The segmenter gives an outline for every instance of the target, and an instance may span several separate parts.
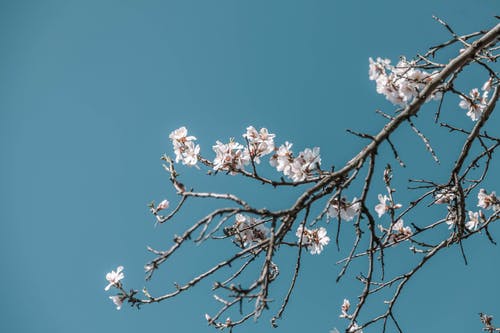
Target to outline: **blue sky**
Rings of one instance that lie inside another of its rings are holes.
[[[144,284],[143,265],[150,259],[145,246],[165,248],[171,244],[172,235],[202,213],[204,206],[195,206],[173,224],[156,228],[146,206],[151,200],[176,199],[158,158],[164,153],[172,154],[168,133],[185,124],[209,155],[214,140],[240,136],[248,125],[269,127],[280,142],[292,141],[298,149],[320,145],[324,165],[343,165],[363,143],[345,133],[346,128],[376,132],[385,122],[373,112],[377,107],[390,112],[393,108],[375,89],[367,74],[369,57],[409,57],[448,37],[446,31],[431,18],[435,14],[452,24],[460,34],[493,26],[500,7],[496,0],[411,2],[393,1],[0,1],[0,203],[0,248],[3,267],[0,282],[3,292],[0,308],[0,332],[212,332],[202,315],[216,310],[208,281],[182,297],[136,310],[126,307],[117,312],[104,291],[106,272],[124,264],[127,286],[141,289]],[[477,315],[481,310],[500,317],[497,304],[500,251],[482,237],[465,245],[470,264],[465,267],[456,247],[434,260],[408,287],[397,312],[407,332],[428,331],[479,332],[481,328]],[[356,281],[333,282],[339,269],[334,263],[343,256],[331,246],[323,256],[306,258],[294,297],[277,330],[270,329],[268,316],[236,331],[240,332],[327,332],[334,327],[344,328],[338,316],[343,297],[354,299],[361,289]],[[409,173],[418,170],[422,176],[445,177],[446,162],[457,149],[445,132],[424,122],[433,118],[433,108],[418,120],[433,139],[444,162],[441,169],[435,166],[414,134],[407,129],[396,134],[397,141],[412,147],[401,154],[414,171],[396,169],[402,204],[412,197],[404,191]],[[161,272],[149,287],[158,292],[171,290],[173,281],[183,282],[230,249],[207,246],[206,250],[192,246]],[[243,188],[238,179],[226,178],[208,179],[193,170],[181,170],[184,179],[203,188],[220,186],[242,192],[257,204],[278,207],[294,199],[295,192],[263,192],[257,187]],[[462,126],[470,126],[470,121],[452,100],[442,116]],[[472,71],[462,83],[464,90],[481,85],[480,76]],[[494,114],[488,127],[492,130],[500,128],[500,118]],[[487,188],[500,190],[500,182],[490,176]],[[286,278],[275,287],[278,292],[289,285]],[[386,161],[395,164],[387,150],[379,152],[387,155]],[[499,170],[496,162],[490,170]],[[431,218],[428,212],[419,218]]]

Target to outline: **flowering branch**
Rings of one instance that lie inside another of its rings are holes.
[[[196,137],[189,135],[185,126],[173,131],[170,136],[176,158],[163,156],[164,168],[179,198],[177,206],[166,216],[160,214],[170,207],[166,199],[157,206],[150,204],[150,210],[160,224],[174,220],[188,203],[195,200],[215,200],[220,205],[189,226],[180,236],[175,236],[171,247],[164,251],[147,248],[155,256],[145,267],[147,280],[186,243],[192,240],[197,243],[223,241],[233,243],[238,249],[183,285],[175,284],[175,290],[154,297],[144,288],[142,299],[136,290],[127,291],[122,287],[123,266],[105,276],[109,283],[105,290],[115,287],[120,294],[110,297],[119,309],[125,300],[135,306],[159,302],[174,297],[210,277],[216,278],[213,289],[222,292],[225,296],[213,294],[221,309],[212,316],[205,314],[208,324],[218,329],[232,329],[251,318],[259,318],[265,310],[271,309],[270,286],[279,279],[278,259],[282,248],[297,248],[295,264],[287,291],[271,321],[273,327],[281,319],[297,285],[303,254],[320,255],[330,243],[327,226],[315,227],[319,223],[337,220],[335,243],[340,250],[340,227],[342,222],[352,222],[355,237],[347,257],[338,261],[341,267],[337,282],[348,274],[350,265],[355,260],[366,259],[366,272],[355,277],[362,285],[361,292],[353,306],[346,297],[342,305],[340,317],[349,320],[345,332],[361,332],[365,328],[380,322],[384,333],[390,321],[400,333],[404,330],[396,318],[394,308],[405,286],[430,259],[453,245],[458,245],[465,261],[463,241],[483,231],[491,242],[495,243],[488,229],[500,216],[500,202],[495,193],[480,189],[477,195],[477,204],[482,210],[471,209],[471,196],[487,175],[496,149],[500,144],[500,139],[483,130],[495,108],[499,95],[499,76],[490,66],[497,58],[500,24],[488,30],[460,36],[448,24],[436,18],[452,35],[451,39],[410,60],[403,58],[394,67],[388,59],[369,59],[369,79],[375,81],[377,91],[398,107],[393,114],[376,111],[388,121],[375,135],[348,130],[352,134],[370,142],[340,169],[324,169],[319,147],[307,148],[297,154],[292,151],[293,144],[287,141],[279,146],[275,142],[276,135],[263,128],[248,127],[243,135],[245,145],[231,139],[227,142],[218,141],[211,147],[216,156],[211,160],[203,154]],[[377,154],[382,144],[387,143],[399,165],[406,168],[390,136],[406,124],[417,135],[436,162],[440,161],[429,139],[416,125],[414,119],[425,103],[440,100],[435,122],[446,109],[444,95],[458,96],[459,101],[455,107],[467,110],[466,114],[474,123],[473,129],[462,129],[447,123],[441,123],[439,127],[464,136],[462,148],[449,172],[448,182],[443,184],[433,180],[410,180],[413,190],[424,191],[405,207],[396,200],[397,192],[392,184],[393,170],[385,157]],[[267,188],[298,187],[301,192],[290,207],[278,210],[257,207],[241,196],[231,193],[199,192],[181,182],[175,167],[176,163],[207,170],[209,175],[243,177]],[[404,274],[386,277],[386,254],[390,251],[403,251],[401,243],[409,243],[412,257],[408,270]],[[480,91],[476,87],[467,95],[454,87],[465,68],[474,65],[485,70],[488,76]],[[415,210],[426,205],[446,205],[446,215],[426,224],[404,222]],[[378,292],[388,297],[380,314],[371,318],[363,315],[369,299]],[[450,47],[459,42],[464,47],[454,59],[443,63],[435,59],[441,51]],[[374,180],[378,164],[387,165],[383,173],[385,195],[376,190]],[[260,166],[266,155],[279,176],[263,176],[265,170]],[[480,315],[486,330],[495,331],[488,316]],[[235,313],[234,306],[239,306],[239,318],[220,320],[223,315]],[[349,199],[343,195],[348,191],[357,193],[360,198]],[[379,202],[372,210],[367,202],[376,197]],[[478,169],[482,172],[476,179],[470,179]],[[448,235],[443,237],[442,226],[449,229]],[[243,271],[254,280],[242,279]],[[254,304],[250,309],[244,306],[249,302]],[[368,247],[360,250],[360,244]]]

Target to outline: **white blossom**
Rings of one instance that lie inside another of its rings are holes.
[[[123,266],[118,266],[115,272],[113,269],[112,271],[106,274],[106,280],[110,283],[105,287],[105,291],[109,290],[111,286],[119,286],[120,282],[124,277],[123,270]]]
[[[483,91],[483,94],[481,95],[478,89],[474,88],[470,92],[468,97],[463,96],[461,95],[459,96],[461,100],[459,104],[460,108],[467,110],[467,116],[471,118],[471,120],[476,121],[479,119],[482,113],[487,106],[488,94],[487,90]]]
[[[119,310],[120,310],[123,303],[123,298],[120,296],[109,296],[109,297],[113,302],[116,306],[116,309]]]
[[[278,170],[276,171],[283,172],[287,176],[291,176],[291,164],[293,161],[293,153],[291,150],[292,144],[287,141],[285,144],[280,146],[275,153],[270,159],[270,164]]]
[[[477,206],[482,208],[484,209],[488,209],[493,208],[494,212],[500,210],[500,202],[496,196],[496,195],[495,191],[492,191],[489,195],[484,189],[480,189],[479,193],[478,194],[478,204]]]
[[[404,106],[411,102],[422,91],[425,86],[433,77],[437,72],[430,73],[416,68],[416,63],[407,61],[403,56],[396,66],[392,66],[389,59],[383,59],[379,58],[375,61],[369,57],[369,79],[376,82],[376,89],[377,93],[382,94],[393,104]],[[441,98],[442,93],[436,90],[429,96],[428,100]]]
[[[359,327],[357,323],[353,323],[353,325],[349,328],[348,332],[351,333],[363,333],[363,332]]]
[[[321,227],[317,229],[310,229],[312,230],[306,228],[301,225],[297,228],[296,235],[300,241],[302,239],[301,245],[305,246],[310,253],[314,255],[315,254],[320,254],[323,250],[324,246],[328,245],[330,238],[326,236],[327,232],[325,228]]]
[[[174,152],[176,157],[175,162],[177,163],[181,162],[185,165],[192,166],[196,165],[198,159],[198,155],[200,151],[200,146],[195,144],[196,137],[187,135],[187,130],[184,126],[177,129],[170,133],[169,137],[172,142],[174,148]]]
[[[343,318],[349,318],[348,312],[350,308],[350,301],[348,299],[344,299],[343,302],[343,304],[341,306],[341,315],[338,317]]]
[[[169,206],[169,201],[165,199],[166,200],[164,200],[158,204],[158,205],[156,209],[158,211],[160,211],[168,208]]]
[[[390,198],[385,195],[380,194],[378,195],[379,205],[378,203],[375,207],[375,211],[377,212],[379,218],[386,213],[389,208],[389,207],[386,203],[389,199]]]
[[[469,217],[469,221],[466,222],[465,225],[468,230],[473,231],[477,230],[477,229],[479,225],[479,212],[475,212],[469,211],[468,213]]]
[[[488,92],[492,89],[491,88],[493,82],[493,78],[491,76],[483,85],[481,89],[482,91],[486,91]]]
[[[239,243],[243,244],[244,248],[248,246],[253,242],[259,242],[266,239],[269,233],[269,229],[262,224],[258,222],[255,218],[241,214],[237,214],[235,217],[236,222],[235,223],[236,231],[237,229],[236,237]]]
[[[404,222],[402,219],[398,219],[394,224],[392,228],[393,232],[394,232],[403,237],[408,237],[412,235],[413,233],[410,227],[408,226],[404,226]]]
[[[437,193],[435,196],[435,200],[433,201],[437,204],[447,204],[451,202],[455,198],[455,194],[451,192],[445,192]]]
[[[336,199],[332,200],[328,208],[327,212],[327,216],[336,218],[340,215],[341,219],[346,220],[344,221],[349,221],[353,220],[355,216],[359,213],[360,209],[360,202],[356,202],[356,197],[354,197],[351,203],[344,198],[343,197],[340,201]]]
[[[289,175],[288,175],[293,181],[297,182],[302,181],[306,179],[311,176],[312,172],[316,169],[321,165],[320,150],[319,146],[312,149],[306,148],[304,151],[300,152],[298,156],[294,159],[291,165]]]
[[[391,209],[398,209],[402,207],[402,205],[398,203],[399,204],[394,204],[388,203],[386,202],[391,200],[390,199],[387,195],[378,194],[378,198],[379,202],[374,208],[377,213],[379,218]]]
[[[260,164],[260,157],[267,155],[273,152],[275,148],[274,141],[275,134],[272,134],[268,132],[267,128],[261,128],[259,132],[252,126],[247,127],[247,132],[243,136],[248,142],[248,146],[245,151],[254,159],[255,163]]]
[[[214,170],[225,170],[230,171],[230,174],[235,174],[234,170],[240,170],[244,169],[244,166],[249,164],[250,160],[248,154],[244,154],[242,145],[230,139],[230,143],[225,144],[219,141],[216,141],[216,145],[212,147],[216,155],[214,162]]]

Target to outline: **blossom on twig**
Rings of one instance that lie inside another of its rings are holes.
[[[122,266],[118,266],[115,272],[113,269],[112,271],[106,274],[106,280],[110,283],[105,287],[105,291],[109,290],[111,286],[119,286],[120,284],[120,279],[121,281],[124,277],[123,271],[124,267]]]
[[[301,225],[297,228],[296,235],[300,241],[302,239],[301,245],[305,246],[310,253],[311,254],[320,254],[323,250],[324,246],[328,245],[330,239],[327,235],[327,230],[323,227],[316,229],[310,229],[312,230],[306,228]]]

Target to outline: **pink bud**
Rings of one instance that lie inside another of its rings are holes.
[[[158,205],[157,210],[158,211],[160,211],[168,208],[169,206],[169,201],[165,199],[166,200],[164,200]]]

